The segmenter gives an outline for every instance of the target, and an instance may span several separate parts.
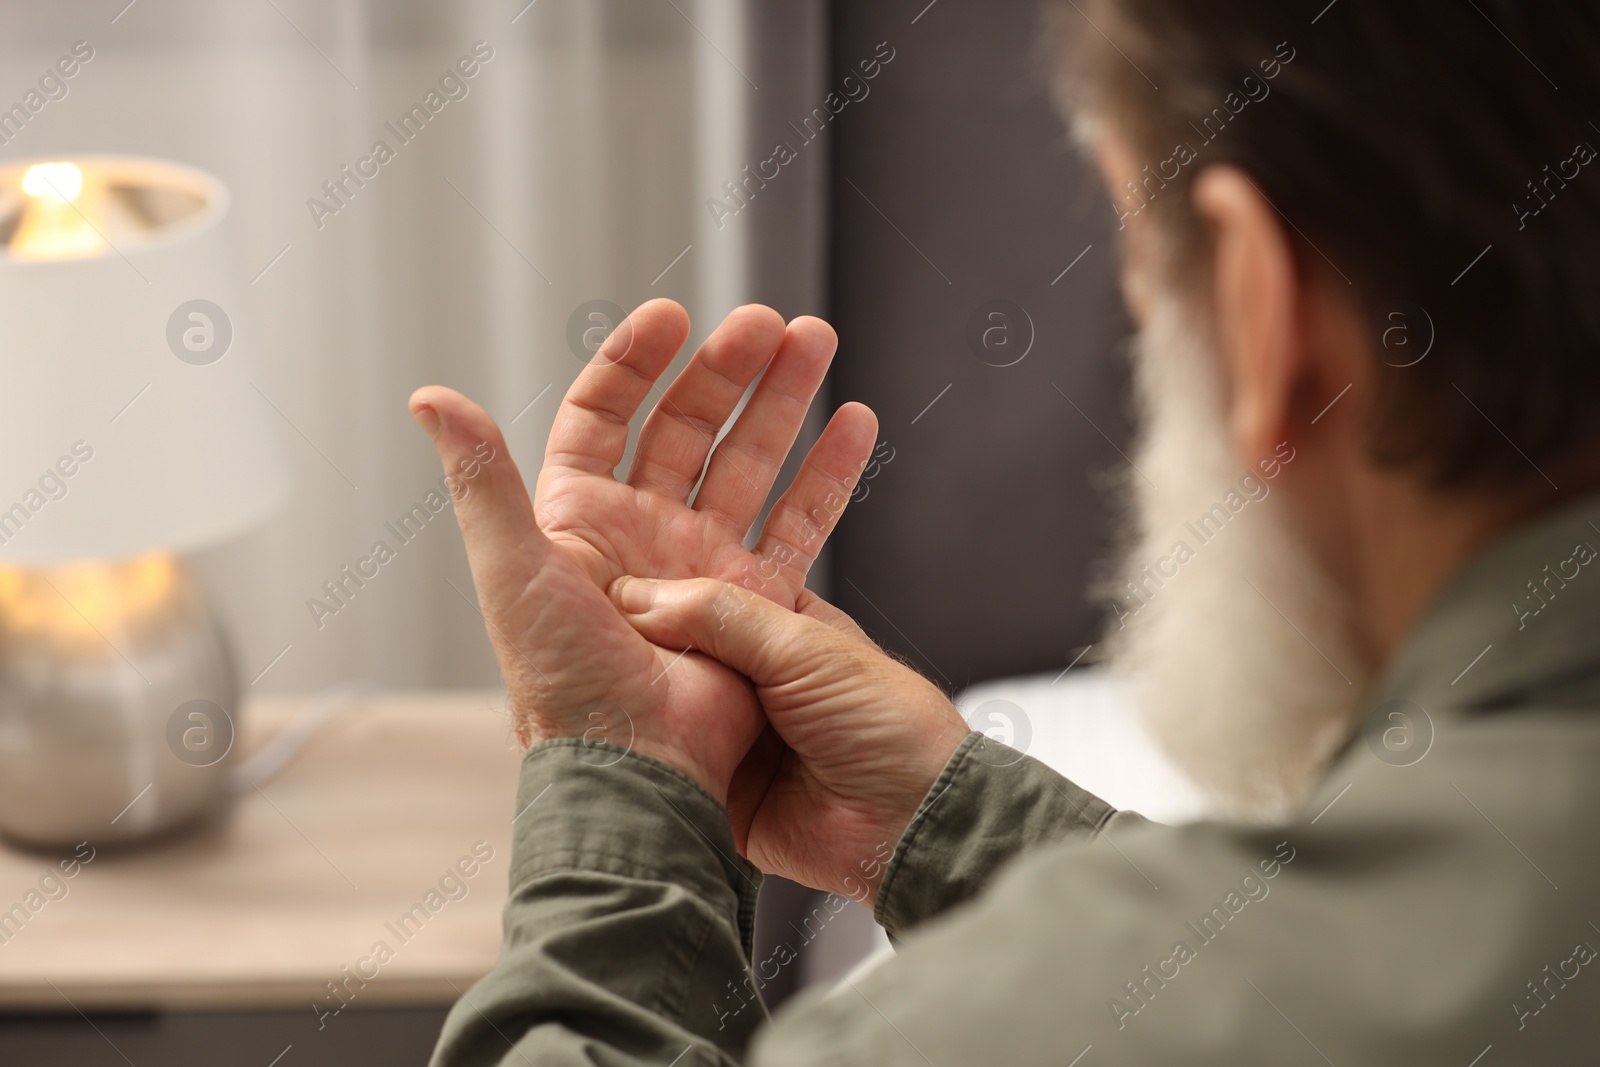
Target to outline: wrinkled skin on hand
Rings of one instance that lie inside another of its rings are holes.
[[[686,312],[672,301],[656,300],[637,308],[611,335],[565,396],[554,424],[535,492],[530,496],[497,426],[482,408],[450,389],[431,385],[412,394],[411,411],[433,440],[446,471],[459,479],[456,508],[485,624],[500,663],[518,736],[526,746],[555,737],[580,737],[631,748],[683,770],[728,806],[736,828],[747,823],[760,767],[742,767],[766,723],[749,681],[701,653],[652,645],[619,614],[605,590],[623,574],[668,578],[711,577],[741,584],[786,610],[807,605],[805,574],[832,529],[872,449],[877,420],[866,407],[850,403],[837,411],[764,526],[754,550],[743,547],[833,355],[837,340],[827,323],[806,316],[785,324],[776,311],[753,305],[737,309],[712,333],[654,406],[642,429],[626,480],[614,476],[626,449],[630,421],[685,341],[689,327]],[[715,436],[763,369],[749,403],[714,450]]]

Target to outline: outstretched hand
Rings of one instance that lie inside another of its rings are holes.
[[[567,393],[558,412],[532,500],[491,416],[458,392],[436,385],[416,390],[409,405],[452,475],[471,464],[477,472],[455,503],[483,615],[501,667],[518,736],[527,746],[554,737],[597,737],[650,755],[683,770],[726,804],[739,765],[765,726],[747,680],[683,644],[666,650],[650,643],[620,616],[605,591],[619,576],[712,577],[739,584],[787,610],[799,605],[807,571],[839,517],[873,446],[877,419],[861,404],[847,404],[836,413],[768,518],[753,551],[743,546],[835,352],[835,333],[821,320],[803,316],[786,325],[774,310],[754,305],[735,309],[707,339],[646,418],[626,481],[614,477],[628,442],[629,422],[688,336],[688,317],[677,303],[659,299],[640,306],[610,336]],[[720,442],[715,438],[762,369],[766,370],[747,405]]]

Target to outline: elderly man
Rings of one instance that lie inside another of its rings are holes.
[[[1112,645],[1155,732],[1228,817],[1174,828],[1121,812],[1043,766],[969,732],[943,692],[882,652],[802,584],[870,452],[876,423],[859,404],[838,411],[750,551],[742,546],[835,347],[825,323],[742,307],[715,330],[646,420],[626,482],[615,480],[633,414],[688,334],[681,308],[652,301],[610,337],[563,403],[532,502],[509,459],[489,464],[457,510],[525,756],[503,960],[450,1015],[435,1064],[1403,1064],[1593,1063],[1599,1033],[1600,567],[1600,172],[1600,4],[1450,3],[1080,0],[1058,19],[1067,106],[1105,176],[1125,232],[1125,290],[1140,327],[1135,376],[1144,419],[1131,541],[1112,597]],[[892,962],[766,1022],[747,969],[759,872],[775,872],[868,903],[900,948]],[[444,388],[426,388],[411,403],[449,469],[499,432],[479,407]],[[747,407],[713,450],[713,437],[764,368]]]

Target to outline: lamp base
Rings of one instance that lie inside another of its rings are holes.
[[[221,808],[226,801],[239,687],[232,657],[217,616],[178,559],[162,554],[114,563],[80,563],[56,568],[0,568],[0,836],[35,847],[112,844],[155,836]]]

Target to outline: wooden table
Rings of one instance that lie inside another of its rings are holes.
[[[325,982],[342,978],[383,940],[395,953],[352,998],[351,1006],[448,1004],[492,966],[498,952],[501,908],[506,897],[515,785],[520,755],[497,692],[383,694],[363,698],[328,722],[279,776],[242,796],[214,823],[164,842],[118,852],[103,849],[68,884],[68,895],[45,905],[0,950],[0,1010],[138,1010],[295,1009],[330,998]],[[412,935],[402,942],[395,926],[481,840],[494,854],[465,884],[468,893],[405,929]],[[0,846],[0,911],[21,900],[58,859]],[[288,724],[304,706],[303,700],[261,699],[245,706],[239,726],[241,750],[247,754]]]

